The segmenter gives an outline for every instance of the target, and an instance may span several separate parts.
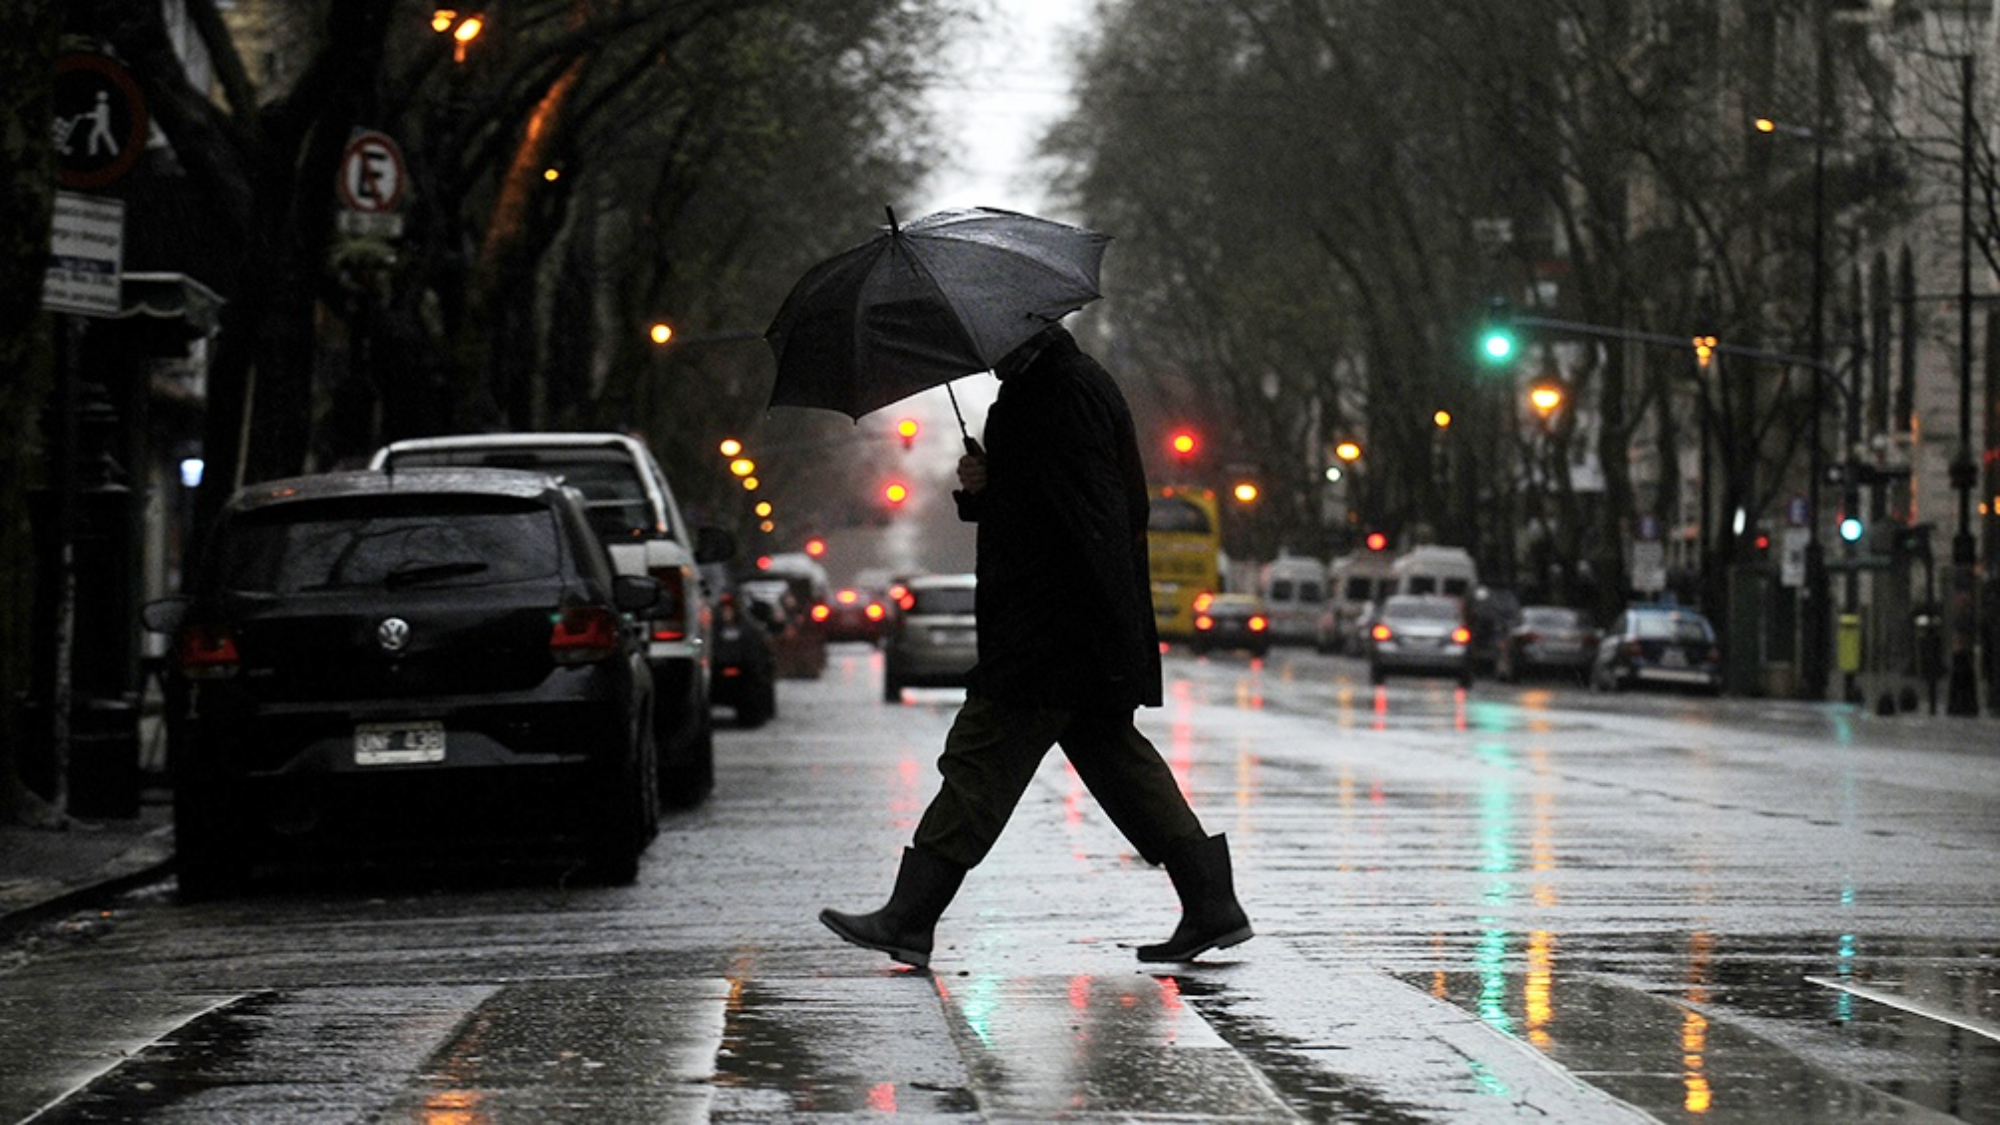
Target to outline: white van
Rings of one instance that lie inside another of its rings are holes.
[[[1371,605],[1386,594],[1392,577],[1393,558],[1384,550],[1363,550],[1339,557],[1328,567],[1328,598],[1317,626],[1314,641],[1316,649],[1322,653],[1359,651],[1359,631]]]
[[[1477,568],[1470,554],[1462,548],[1430,545],[1412,547],[1396,559],[1392,566],[1392,593],[1406,595],[1447,595],[1468,603],[1478,585]]]
[[[1327,598],[1327,577],[1325,565],[1313,558],[1282,554],[1279,558],[1261,566],[1258,579],[1258,592],[1269,616],[1271,639],[1280,643],[1308,643],[1314,640],[1319,618],[1325,607]]]

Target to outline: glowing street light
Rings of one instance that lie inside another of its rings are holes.
[[[743,443],[732,437],[723,439],[718,448],[721,454],[725,457],[733,458],[738,456],[744,448]]]
[[[652,323],[649,329],[649,337],[655,345],[665,345],[673,338],[674,332],[672,326],[664,321]]]

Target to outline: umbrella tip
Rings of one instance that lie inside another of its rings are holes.
[[[892,235],[897,235],[900,233],[899,226],[891,206],[885,204],[885,213],[887,216]]]

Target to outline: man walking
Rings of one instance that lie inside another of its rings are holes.
[[[1051,324],[995,365],[1002,384],[985,429],[989,452],[970,442],[958,468],[960,518],[978,523],[976,614],[980,657],[939,761],[942,783],[906,848],[890,901],[870,914],[822,910],[820,920],[842,938],[916,967],[927,967],[937,922],[971,869],[987,856],[1050,746],[1059,745],[1106,814],[1146,862],[1165,865],[1183,907],[1182,919],[1167,941],[1138,948],[1142,962],[1179,962],[1250,939],[1253,929],[1235,896],[1226,838],[1207,835],[1159,753],[1133,725],[1134,709],[1161,703],[1159,645],[1152,611],[1145,535],[1149,501],[1136,435],[1126,402],[1112,379],[1059,324]]]

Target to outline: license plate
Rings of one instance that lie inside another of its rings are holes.
[[[364,723],[356,725],[354,739],[356,765],[362,766],[430,763],[444,761],[446,742],[444,723],[437,721],[409,721],[396,723]]]
[[[1668,668],[1687,668],[1687,660],[1684,652],[1678,648],[1668,648],[1662,653],[1661,666]]]

